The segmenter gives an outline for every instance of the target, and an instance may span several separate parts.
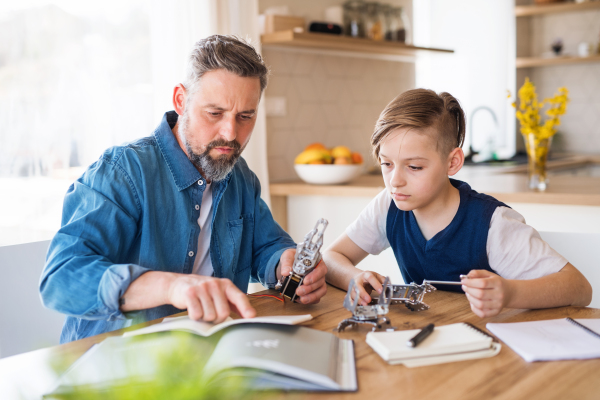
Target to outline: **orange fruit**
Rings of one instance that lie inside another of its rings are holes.
[[[316,149],[317,150],[326,150],[326,147],[321,143],[317,142],[309,145],[304,149],[305,151],[308,150]]]
[[[357,152],[353,152],[351,158],[353,163],[356,164],[360,164],[363,162],[363,158],[361,154]]]

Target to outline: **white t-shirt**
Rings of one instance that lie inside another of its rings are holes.
[[[496,208],[491,218],[486,247],[488,262],[492,270],[506,279],[533,279],[548,275],[559,271],[569,262],[542,240],[538,232],[532,227],[526,224],[522,215],[510,208],[501,206]],[[390,246],[386,233],[386,223],[388,211],[392,200],[391,196],[385,188],[367,206],[358,217],[346,230],[348,237],[363,250],[370,254],[378,254]]]
[[[198,246],[194,263],[192,273],[205,276],[211,276],[214,272],[210,255],[210,242],[212,227],[213,201],[211,184],[207,184],[202,197],[202,201],[200,209],[200,214],[197,222],[200,228],[200,233],[198,239]]]

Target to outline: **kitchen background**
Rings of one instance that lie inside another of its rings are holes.
[[[0,268],[3,278],[0,284],[0,304],[12,304],[15,298],[28,299],[20,308],[0,308],[0,320],[21,325],[24,314],[47,327],[44,332],[14,331],[13,343],[23,347],[8,347],[0,331],[0,357],[53,343],[62,323],[62,316],[51,315],[39,305],[37,285],[47,246],[60,224],[63,197],[71,182],[108,147],[150,134],[168,105],[173,84],[180,80],[182,65],[191,43],[209,33],[225,32],[226,25],[252,37],[259,46],[258,35],[236,22],[243,20],[253,26],[256,16],[274,7],[287,7],[290,14],[303,17],[307,22],[324,20],[324,9],[344,3],[340,0],[175,0],[170,2],[137,0],[105,0],[97,3],[72,0],[25,0],[0,3],[0,37],[9,39],[0,41]],[[600,37],[600,2],[581,4],[559,2],[560,12],[518,17],[512,0],[385,0],[389,4],[403,8],[410,24],[408,33],[415,45],[454,50],[451,54],[424,53],[400,56],[263,44],[262,53],[273,74],[265,95],[267,116],[250,143],[265,148],[263,183],[265,200],[272,200],[272,210],[297,242],[321,216],[329,219],[325,247],[340,235],[383,185],[379,176],[371,175],[378,183],[348,194],[353,185],[336,186],[326,190],[306,185],[283,190],[288,181],[299,181],[292,162],[308,143],[321,142],[328,147],[345,145],[365,156],[364,170],[373,165],[368,142],[376,119],[387,103],[400,92],[419,86],[453,93],[465,108],[473,137],[467,137],[465,146],[507,159],[524,147],[506,90],[514,95],[527,76],[536,84],[540,98],[554,94],[558,87],[567,86],[571,100],[552,149],[600,156],[600,55],[596,54]],[[521,190],[507,203],[522,213],[530,224],[542,232],[600,235],[600,178],[589,177],[587,189],[578,192],[569,176],[552,176],[548,194],[532,193],[514,184],[523,180],[524,173],[495,175],[479,166],[467,166],[458,178],[481,184],[482,191]],[[403,282],[390,250],[364,260],[359,266],[390,275],[393,283]],[[547,57],[552,42],[561,37],[564,55],[577,56],[582,43],[591,44],[590,56],[569,64],[559,57]],[[569,193],[552,192],[561,181]],[[531,0],[517,0],[517,5],[533,5]],[[488,111],[477,111],[482,106],[491,108],[497,120]],[[536,66],[522,66],[533,61]]]
[[[555,150],[583,153],[600,153],[600,71],[600,62],[583,63],[518,69],[517,78],[519,87],[527,76],[537,85],[539,98],[552,97],[557,88],[565,86],[569,89],[570,100],[567,113],[561,120],[558,136],[553,144]],[[559,13],[517,18],[517,57],[537,56],[546,55],[550,52],[550,44],[558,38],[563,40],[563,53],[572,56],[578,56],[578,48],[581,43],[588,43],[592,49],[591,54],[597,52],[600,35],[600,9],[592,9],[584,11]],[[523,141],[517,138],[519,149],[523,149]],[[528,4],[531,2],[520,0],[516,4]]]
[[[310,143],[319,142],[330,148],[339,145],[344,145],[363,154],[368,164],[373,164],[370,155],[370,134],[380,113],[390,100],[402,92],[415,87],[415,62],[388,61],[369,55],[361,57],[349,57],[305,50],[285,49],[273,49],[264,46],[263,55],[272,72],[265,96],[286,98],[286,116],[267,116],[267,134],[269,177],[272,182],[298,179],[293,167],[293,160],[300,151]],[[340,1],[333,0],[321,1],[312,0],[299,2],[295,1],[259,0],[260,13],[271,7],[287,6],[291,14],[303,17],[308,21],[323,21],[326,7],[340,5]],[[387,4],[403,7],[406,14],[412,16],[412,1],[394,1]]]

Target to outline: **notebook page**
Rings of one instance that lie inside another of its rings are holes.
[[[565,319],[509,323],[489,323],[485,326],[501,340],[528,362],[537,361],[596,358],[600,357],[600,339],[589,333],[585,330],[569,322]],[[591,320],[578,319],[577,321],[584,324],[593,330],[598,331],[598,323]]]
[[[492,338],[463,323],[457,323],[443,326],[436,326],[433,332],[421,343],[416,347],[412,348],[406,346],[406,342],[417,334],[420,330],[413,330],[389,332],[368,332],[366,342],[386,361],[399,360],[437,355],[470,351],[490,348]]]
[[[585,326],[595,332],[599,334],[600,334],[600,318],[595,318],[597,319],[575,319],[577,322]]]

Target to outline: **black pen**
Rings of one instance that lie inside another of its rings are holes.
[[[409,347],[415,347],[417,346],[434,331],[434,324],[432,323],[433,324],[429,324],[425,327],[405,344]]]

